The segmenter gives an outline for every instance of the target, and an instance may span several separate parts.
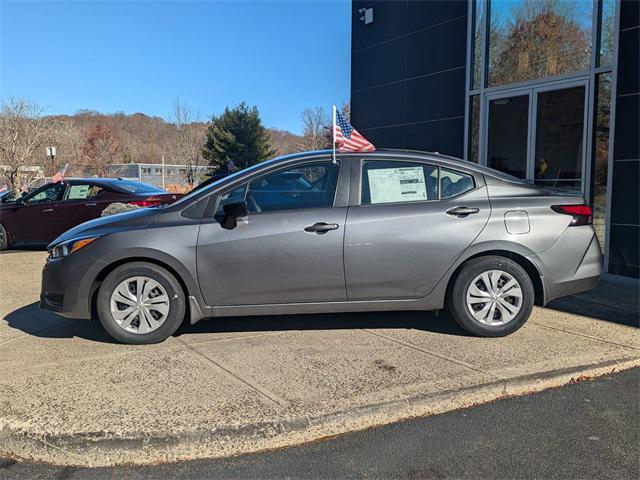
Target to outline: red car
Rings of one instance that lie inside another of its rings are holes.
[[[47,184],[19,199],[0,203],[0,251],[10,246],[45,246],[65,231],[82,223],[101,216],[102,211],[112,203],[123,203],[146,207],[172,203],[183,195],[172,194],[151,185],[128,180],[90,178],[92,179],[70,179],[60,183]]]

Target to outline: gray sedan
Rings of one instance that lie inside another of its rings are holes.
[[[221,179],[168,206],[145,209],[90,221],[66,232],[49,246],[50,255],[43,271],[41,306],[73,318],[96,318],[115,339],[128,343],[154,343],[170,337],[185,319],[192,323],[211,317],[392,310],[438,310],[447,307],[455,320],[470,333],[483,336],[503,336],[518,330],[530,316],[534,304],[543,305],[557,297],[592,289],[602,272],[602,255],[592,224],[592,211],[581,196],[547,191],[491,169],[441,155],[416,152],[385,150],[366,154],[340,154],[335,161],[327,151],[297,154],[268,161]]]

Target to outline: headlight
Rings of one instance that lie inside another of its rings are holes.
[[[56,246],[50,250],[49,255],[49,259],[56,259],[65,257],[81,249],[88,245],[100,237],[85,237],[87,238],[82,238],[70,240],[62,243]]]

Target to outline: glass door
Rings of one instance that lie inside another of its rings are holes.
[[[526,92],[522,94],[517,94],[509,96],[487,96],[487,112],[486,165],[496,169],[523,179],[527,178],[527,168],[529,125],[529,112],[530,94]]]
[[[543,186],[567,191],[584,192],[584,183],[586,140],[586,125],[588,81],[581,81],[514,90],[486,95],[484,106],[485,111],[482,132],[484,144],[482,163],[490,167]]]
[[[533,169],[528,175],[537,185],[574,192],[583,191],[583,178],[585,153],[586,125],[585,106],[587,89],[586,82],[568,88],[556,89],[534,89],[535,121],[533,136],[535,140],[532,153]]]

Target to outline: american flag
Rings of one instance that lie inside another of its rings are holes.
[[[68,165],[65,165],[65,167],[55,174],[51,179],[51,183],[56,183],[61,182],[63,183],[66,170]]]
[[[338,151],[343,152],[370,152],[375,151],[375,146],[352,127],[346,120],[341,113],[336,111],[334,128],[335,140],[338,146]]]

